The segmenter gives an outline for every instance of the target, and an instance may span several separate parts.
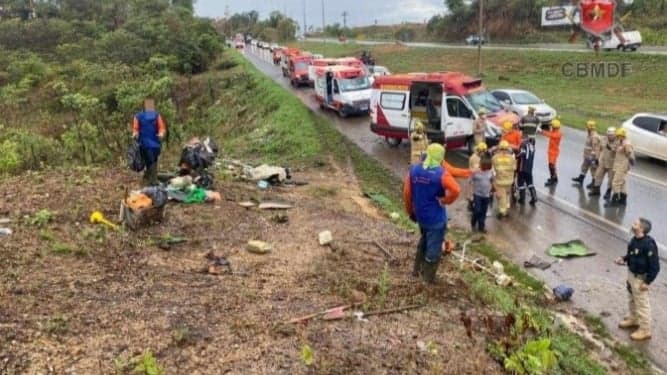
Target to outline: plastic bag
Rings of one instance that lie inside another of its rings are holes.
[[[128,147],[127,154],[127,158],[128,166],[132,171],[139,172],[143,171],[145,168],[145,162],[141,153],[140,146],[138,142],[134,142]]]

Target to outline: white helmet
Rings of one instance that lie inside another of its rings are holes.
[[[616,131],[616,128],[614,127],[608,127],[607,130],[606,134],[609,135],[615,135]]]

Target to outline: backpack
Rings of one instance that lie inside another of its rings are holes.
[[[137,172],[142,172],[145,168],[145,162],[142,155],[139,143],[136,141],[132,142],[128,148],[127,154],[127,158],[128,166],[132,171]]]

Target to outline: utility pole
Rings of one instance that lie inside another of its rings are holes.
[[[482,72],[482,46],[483,24],[483,4],[484,0],[479,0],[479,18],[478,41],[478,76],[480,76],[481,78]]]
[[[303,0],[303,37],[305,38],[307,30],[307,26],[306,9],[306,0]]]
[[[346,29],[347,27],[346,23],[347,21],[348,12],[346,11],[345,10],[342,14],[343,20],[343,28]]]
[[[325,5],[324,0],[321,0],[322,19],[322,33],[323,39],[326,43],[325,30]]]

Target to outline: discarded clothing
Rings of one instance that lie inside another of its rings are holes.
[[[553,291],[554,296],[560,301],[568,301],[574,293],[574,289],[565,285],[561,284],[554,288]]]
[[[202,203],[206,201],[207,197],[206,190],[202,188],[195,188],[188,192],[187,196],[183,202],[187,204],[198,203]]]
[[[280,183],[288,179],[289,174],[287,169],[282,167],[270,166],[265,164],[259,166],[255,168],[251,168],[244,171],[244,172],[252,181],[256,181],[265,180],[272,183]]]
[[[530,260],[524,262],[524,267],[527,268],[537,268],[543,270],[550,268],[551,264],[534,255],[533,255]]]
[[[593,252],[590,252],[584,243],[580,240],[576,239],[568,242],[562,243],[554,243],[547,251],[548,254],[555,257],[565,258],[576,257],[592,256],[597,254]]]
[[[159,208],[165,206],[168,200],[168,196],[167,192],[164,188],[156,187],[149,187],[142,189],[141,193],[142,193],[149,197],[152,201],[152,207]]]

